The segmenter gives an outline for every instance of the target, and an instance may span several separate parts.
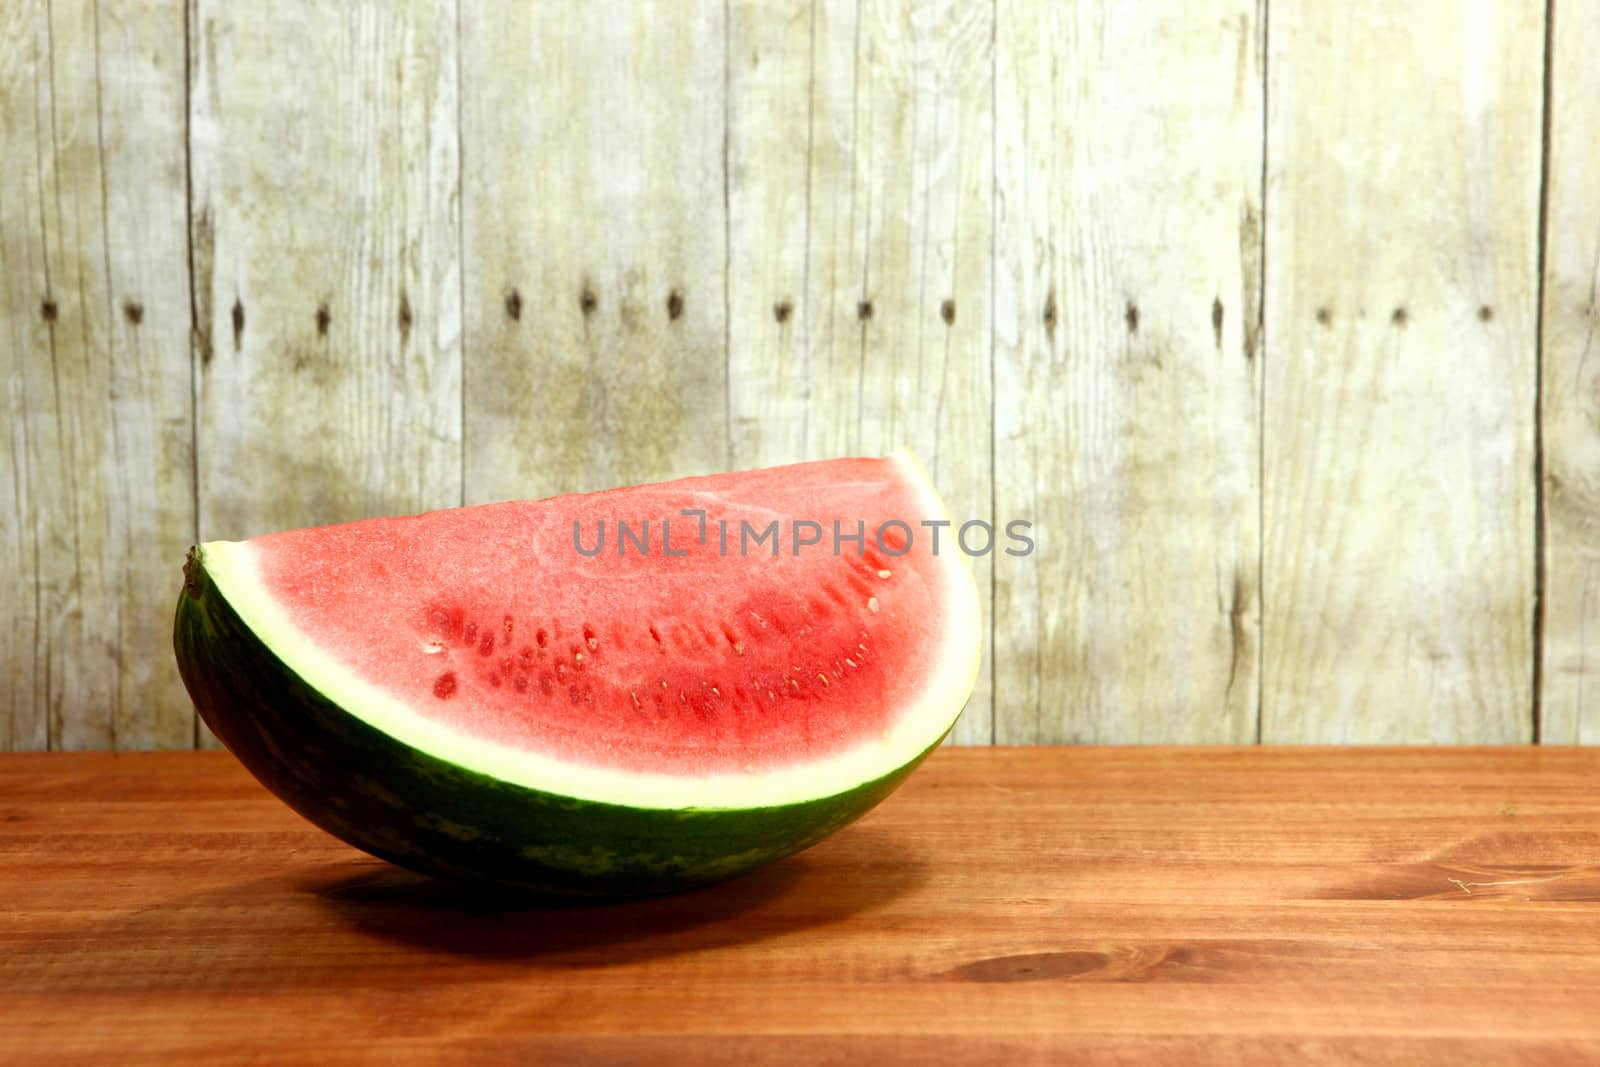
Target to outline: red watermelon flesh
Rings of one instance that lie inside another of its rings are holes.
[[[534,501],[513,502],[272,534],[248,542],[263,590],[307,641],[348,670],[445,730],[567,763],[680,775],[762,771],[832,756],[885,735],[936,675],[956,611],[971,612],[953,530],[923,524],[946,517],[920,477],[907,477],[905,457],[810,463]]]

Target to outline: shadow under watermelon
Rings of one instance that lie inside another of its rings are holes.
[[[329,914],[360,932],[418,949],[484,960],[542,961],[565,967],[608,966],[758,941],[834,924],[880,909],[922,886],[928,868],[902,834],[888,834],[868,826],[854,826],[803,852],[712,886],[646,899],[603,903],[543,901],[455,885],[387,865],[305,887]]]

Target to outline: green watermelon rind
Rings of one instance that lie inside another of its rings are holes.
[[[644,807],[565,795],[505,780],[411,746],[349,712],[297,674],[245,623],[206,569],[204,545],[191,552],[177,608],[174,644],[181,675],[205,724],[260,782],[312,823],[365,852],[423,874],[561,898],[626,898],[670,892],[710,884],[807,848],[862,816],[890,794],[949,732],[891,770],[828,795],[749,807]]]

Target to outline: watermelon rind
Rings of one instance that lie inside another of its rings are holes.
[[[965,561],[953,553],[939,558],[949,612],[933,674],[887,732],[836,756],[771,771],[690,776],[646,773],[576,764],[449,731],[346,669],[303,634],[259,580],[249,542],[210,542],[191,549],[176,615],[174,644],[181,675],[204,722],[257,779],[312,823],[372,855],[429,875],[561,898],[625,898],[669,892],[712,883],[809,847],[867,812],[891,793],[948,734],[976,683],[980,646],[977,592]],[[919,463],[903,452],[893,457],[920,492],[927,516],[947,515]]]

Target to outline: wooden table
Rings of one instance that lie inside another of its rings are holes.
[[[640,903],[549,911],[500,909],[364,856],[309,827],[254,784],[225,753],[0,756],[0,1060],[9,1063],[430,1062],[1121,1063],[1154,1055],[1172,1062],[1600,1062],[1600,749],[943,749],[879,810],[808,853],[713,889]]]

